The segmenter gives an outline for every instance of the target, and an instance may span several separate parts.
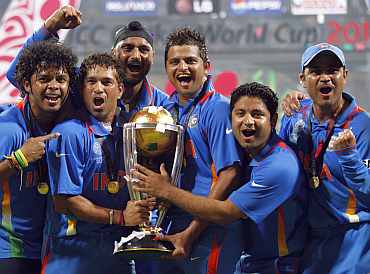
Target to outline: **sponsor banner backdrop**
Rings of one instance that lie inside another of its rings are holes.
[[[291,11],[293,15],[307,15],[328,14],[347,14],[347,0],[291,0]]]
[[[203,14],[218,13],[220,10],[220,5],[219,0],[172,0],[168,1],[168,13],[171,14],[186,15]]]
[[[263,13],[275,13],[280,14],[285,12],[284,8],[283,7],[283,0],[230,0],[230,13],[234,15],[240,15],[258,13],[258,14]]]
[[[153,16],[157,15],[158,11],[159,0],[106,0],[104,4],[105,12],[109,15],[132,16]]]

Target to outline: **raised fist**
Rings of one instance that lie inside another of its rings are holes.
[[[72,29],[80,25],[81,23],[81,12],[73,7],[74,6],[67,5],[60,8],[53,13],[45,22],[45,26],[48,31],[52,33],[56,33],[58,30],[63,29]]]

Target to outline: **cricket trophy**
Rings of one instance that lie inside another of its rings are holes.
[[[132,172],[136,164],[142,165],[158,173],[160,165],[164,163],[167,171],[170,175],[172,184],[177,185],[182,165],[184,144],[184,129],[181,125],[177,125],[169,112],[162,107],[148,106],[137,112],[132,118],[129,123],[124,124],[123,130],[124,150],[124,159],[127,184],[131,200],[141,200],[148,197],[147,193],[142,193],[134,190],[133,187],[137,180]],[[162,232],[161,225],[169,206],[166,202],[160,201],[157,211],[157,218],[155,223],[147,224],[143,224],[139,226],[139,231],[134,231],[127,237],[122,237],[120,241],[115,243],[114,250],[114,254],[118,255],[122,255],[130,259],[137,258],[144,259],[151,258],[157,258],[171,253],[174,250],[170,243],[162,242],[155,239],[156,235]]]

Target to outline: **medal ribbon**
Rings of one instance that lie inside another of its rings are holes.
[[[324,154],[329,144],[331,138],[334,132],[334,125],[336,121],[337,116],[339,112],[335,114],[334,118],[328,120],[328,127],[326,135],[326,139],[325,142],[319,142],[317,149],[314,151],[313,147],[312,128],[311,119],[313,115],[313,108],[308,116],[307,126],[309,133],[309,138],[308,142],[310,154],[310,171],[311,179],[315,177],[318,179],[322,171],[323,167],[323,160]],[[356,106],[348,116],[345,122],[343,123],[342,128],[347,128],[350,122],[358,113],[362,111],[362,109]]]

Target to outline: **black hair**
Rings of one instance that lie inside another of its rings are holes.
[[[26,80],[30,82],[33,74],[41,70],[49,68],[60,68],[66,71],[70,77],[69,88],[73,87],[76,83],[77,76],[76,71],[77,58],[69,48],[58,42],[52,41],[42,41],[38,42],[35,42],[23,49],[20,55],[19,60],[16,66],[15,79],[21,92],[21,96],[24,97],[26,92],[22,83]]]
[[[80,86],[81,88],[83,84],[89,69],[94,68],[97,66],[102,66],[108,68],[114,68],[116,71],[118,76],[117,80],[119,84],[123,84],[123,83],[125,79],[125,74],[124,69],[121,62],[110,53],[104,52],[102,53],[95,53],[90,55],[85,58],[81,64],[80,68],[79,79]]]
[[[276,93],[272,89],[267,86],[256,82],[252,82],[241,85],[235,89],[232,93],[230,103],[230,111],[232,112],[234,108],[236,103],[238,102],[240,98],[244,96],[251,97],[255,97],[259,98],[263,101],[270,113],[270,117],[273,117],[277,113],[278,105],[278,97]]]
[[[206,44],[205,37],[198,31],[189,27],[182,27],[184,28],[180,28],[173,32],[168,35],[166,39],[165,56],[165,63],[166,63],[168,56],[168,52],[170,48],[174,46],[193,45],[198,47],[199,49],[200,56],[204,63],[208,62],[209,61],[208,56],[208,50]]]

